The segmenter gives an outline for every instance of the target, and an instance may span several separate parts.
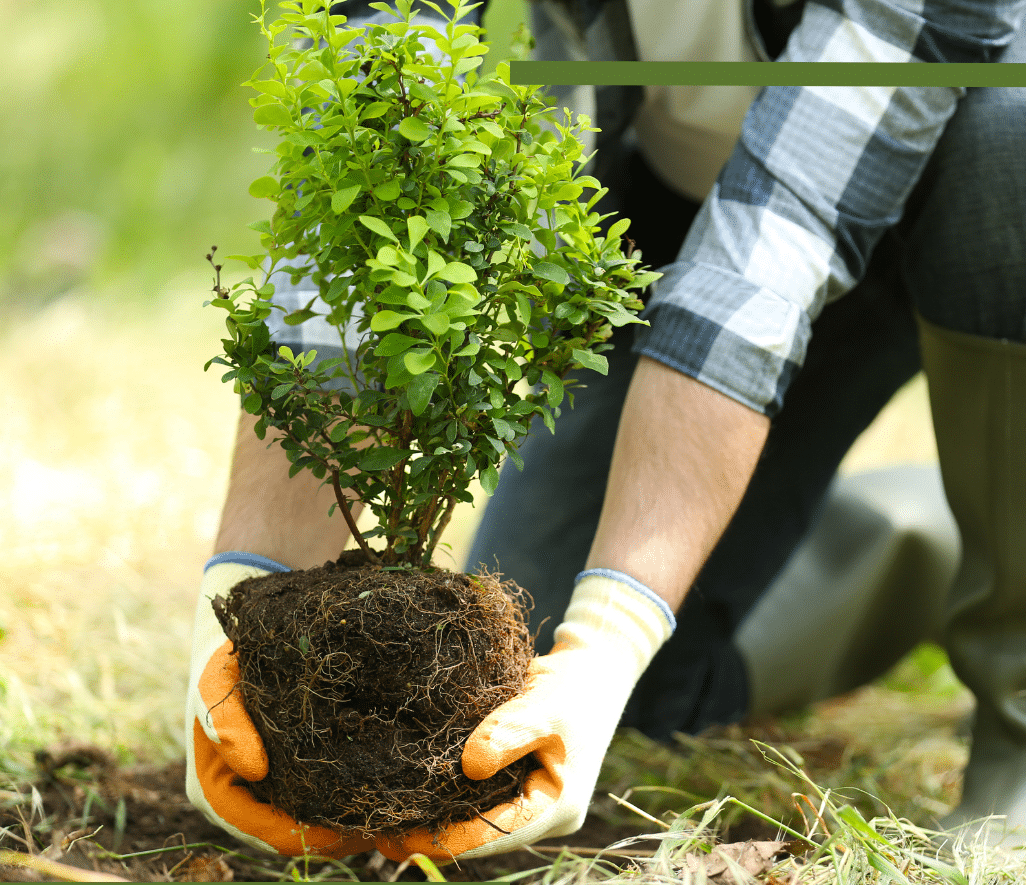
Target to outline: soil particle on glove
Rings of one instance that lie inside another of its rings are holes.
[[[469,576],[440,570],[396,570],[370,566],[349,554],[317,569],[274,574],[241,582],[226,599],[215,599],[214,608],[239,660],[241,680],[237,688],[269,754],[270,772],[265,780],[248,785],[257,799],[269,802],[304,823],[392,835],[420,827],[436,830],[456,821],[471,819],[521,795],[525,777],[535,765],[527,757],[486,780],[474,781],[463,775],[460,760],[466,739],[487,714],[522,691],[533,651],[524,616],[525,594],[517,586],[488,575]]]

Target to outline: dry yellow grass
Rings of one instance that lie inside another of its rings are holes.
[[[5,326],[0,366],[5,385],[0,487],[8,491],[0,517],[0,631],[0,744],[18,754],[63,737],[91,740],[158,760],[182,754],[181,731],[191,615],[203,563],[209,554],[225,489],[236,416],[236,400],[217,372],[203,373],[202,363],[217,351],[222,314],[201,308],[209,283],[200,276],[178,279],[149,308],[125,307],[112,293],[74,293],[37,312],[15,316]],[[846,469],[862,469],[903,460],[925,461],[934,457],[923,383],[916,380],[904,391],[848,457]],[[480,511],[465,506],[447,536],[455,564],[460,564]]]
[[[111,296],[66,297],[34,315],[20,316],[7,326],[0,365],[6,380],[0,487],[8,489],[8,504],[0,518],[0,540],[6,555],[0,567],[0,627],[7,633],[0,646],[0,744],[18,750],[62,737],[80,738],[160,757],[179,755],[190,624],[200,569],[210,547],[224,490],[235,416],[231,393],[201,367],[219,336],[216,318],[202,311],[203,282],[190,279],[172,287],[154,310],[118,306]]]

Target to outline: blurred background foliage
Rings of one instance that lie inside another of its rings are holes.
[[[252,122],[248,90],[241,86],[260,65],[264,41],[250,17],[258,8],[257,0],[174,0],[34,0],[30,3],[0,0],[0,16],[5,23],[6,53],[0,69],[2,169],[0,176],[0,304],[31,310],[75,290],[116,290],[118,300],[147,301],[164,291],[177,276],[207,273],[203,257],[213,243],[225,254],[257,250],[257,237],[246,225],[261,217],[266,207],[247,195],[248,182],[265,172],[270,157],[253,151],[272,143]],[[508,52],[509,37],[523,16],[522,0],[495,0],[486,16],[494,57]]]

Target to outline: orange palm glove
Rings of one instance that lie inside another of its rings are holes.
[[[510,851],[548,837],[567,835],[582,825],[607,748],[633,687],[675,626],[674,616],[665,602],[633,578],[611,570],[597,569],[580,574],[564,620],[555,633],[556,644],[549,654],[532,660],[524,693],[493,711],[469,737],[462,756],[463,771],[472,779],[485,779],[517,759],[533,753],[541,767],[529,775],[522,798],[494,809],[484,818],[454,825],[433,836],[428,831],[416,831],[400,839],[378,839],[379,851],[396,861],[418,852],[440,860],[473,858]]]
[[[254,849],[292,856],[311,854],[341,858],[375,847],[371,838],[355,833],[301,824],[272,805],[255,800],[242,781],[259,781],[268,774],[268,758],[258,733],[244,709],[236,685],[239,680],[238,663],[211,606],[212,597],[226,594],[243,579],[287,569],[274,561],[250,554],[233,553],[214,556],[205,570],[195,617],[192,658],[186,708],[187,794],[191,801],[208,819]]]

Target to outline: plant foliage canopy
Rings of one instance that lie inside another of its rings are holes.
[[[276,204],[271,219],[256,224],[265,254],[239,257],[262,276],[224,289],[219,274],[211,304],[228,312],[224,352],[207,363],[223,364],[261,438],[273,427],[296,472],[306,469],[332,485],[349,519],[342,490],[347,488],[375,514],[384,562],[426,565],[456,503],[473,499],[468,487],[476,477],[489,494],[497,484],[499,462],[507,456],[520,466],[517,448],[536,415],[551,429],[578,368],[604,372],[612,327],[638,322],[636,293],[658,276],[640,267],[640,255],[623,252],[626,218],[603,230],[595,205],[606,191],[584,171],[583,141],[587,118],[556,120],[537,88],[510,85],[507,64],[478,77],[486,47],[480,27],[461,22],[471,7],[460,0],[442,15],[444,28],[420,22],[410,0],[372,6],[385,15],[382,22],[356,28],[315,0],[282,0],[280,15],[269,24],[265,4],[257,20],[269,46],[268,63],[251,79],[255,122],[280,136],[271,173],[253,182],[250,192]],[[283,271],[317,289],[319,296],[283,318],[293,326],[319,315],[357,345],[341,357],[316,361],[316,351],[297,353],[272,341],[266,321],[275,309],[270,274]],[[334,379],[346,379],[343,392],[327,388]]]

